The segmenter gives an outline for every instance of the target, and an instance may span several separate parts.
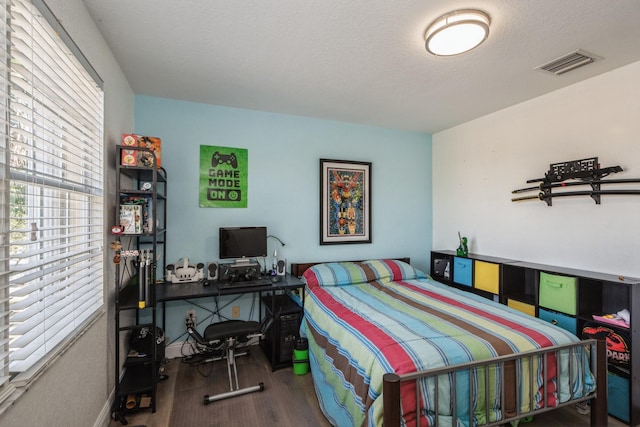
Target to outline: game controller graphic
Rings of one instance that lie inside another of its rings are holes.
[[[235,169],[238,165],[237,160],[235,153],[228,154],[222,154],[217,151],[212,155],[212,159],[211,161],[212,167],[216,167],[220,164],[227,164],[231,166]]]

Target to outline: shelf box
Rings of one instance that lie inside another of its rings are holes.
[[[572,315],[576,315],[576,297],[577,279],[573,277],[551,274],[540,271],[539,292],[539,305],[552,310]]]
[[[540,308],[539,311],[539,318],[543,320],[547,321],[564,329],[570,332],[575,335],[577,334],[577,320],[573,317],[568,316],[561,313],[551,311]]]
[[[453,281],[458,284],[471,287],[472,285],[473,272],[472,263],[472,259],[458,257],[454,257]]]
[[[500,291],[499,287],[500,279],[500,273],[498,264],[475,260],[474,265],[475,278],[474,279],[474,288],[489,292],[493,294],[498,295]]]
[[[520,311],[524,313],[532,316],[535,317],[535,307],[536,306],[512,299],[508,299],[507,304],[507,306]]]
[[[608,404],[608,413],[628,423],[630,420],[629,380],[625,378],[609,373],[608,376],[608,396],[607,400]]]

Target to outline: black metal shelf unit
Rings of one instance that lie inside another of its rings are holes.
[[[122,227],[118,236],[120,244],[116,251],[114,262],[116,267],[115,318],[115,398],[113,406],[112,418],[127,424],[125,415],[143,409],[157,410],[156,391],[164,359],[164,338],[162,330],[156,326],[156,303],[155,288],[156,278],[161,278],[166,256],[166,217],[167,183],[166,172],[157,165],[155,154],[148,148],[118,145],[116,161],[116,207],[115,223]],[[149,164],[141,166],[123,164],[124,150],[153,159]],[[148,351],[132,350],[131,335],[141,336],[145,334],[149,335],[146,340],[137,341]],[[122,346],[128,344],[126,355],[122,356]],[[127,218],[123,211],[135,212]],[[126,205],[139,207],[131,209]],[[159,267],[160,276],[156,275]]]

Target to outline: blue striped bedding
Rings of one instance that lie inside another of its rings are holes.
[[[316,390],[323,412],[334,426],[379,426],[382,422],[382,375],[386,372],[407,373],[558,345],[578,341],[577,337],[562,329],[492,301],[439,284],[406,263],[392,260],[375,260],[359,263],[330,263],[317,265],[304,272],[303,279],[307,284],[304,307],[305,315],[300,333],[309,340],[310,364]],[[515,388],[520,395],[520,412],[542,406],[545,381],[549,406],[594,390],[593,377],[589,371],[578,373],[585,355],[565,354],[547,359],[548,367],[546,374],[542,372],[542,360],[534,359],[532,365],[517,364],[502,377],[498,369],[458,375],[456,382],[458,388],[456,420],[452,419],[450,389],[450,381],[440,381],[438,408],[434,407],[432,379],[419,384],[424,397],[416,403],[415,386],[407,385],[402,388],[403,425],[433,425],[434,413],[438,413],[439,425],[468,426],[500,419],[510,411],[516,411]],[[502,409],[497,391],[505,384],[512,384],[513,392]],[[471,414],[468,409],[469,383],[468,375],[474,375],[475,391]],[[416,405],[420,405],[421,418],[418,423],[414,416]],[[530,368],[535,372],[533,385],[529,381]],[[488,381],[489,395],[485,396],[484,380]],[[489,401],[489,412],[485,411],[485,401]],[[528,398],[533,389],[534,403]],[[560,371],[559,381],[556,375],[556,365]]]

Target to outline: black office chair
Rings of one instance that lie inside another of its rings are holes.
[[[215,401],[250,393],[264,390],[264,385],[262,382],[257,385],[244,388],[239,387],[236,362],[236,357],[247,355],[248,351],[236,352],[236,348],[239,343],[246,342],[252,338],[263,336],[264,325],[255,321],[229,320],[209,325],[205,330],[203,336],[198,333],[194,326],[190,325],[187,326],[187,331],[204,351],[208,353],[214,353],[218,350],[222,349],[222,356],[207,359],[207,362],[226,358],[230,388],[229,392],[220,393],[212,396],[204,395],[204,405]],[[235,381],[235,384],[232,378],[232,370]]]

